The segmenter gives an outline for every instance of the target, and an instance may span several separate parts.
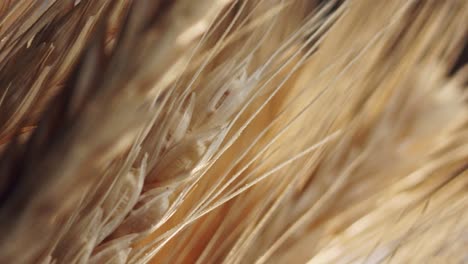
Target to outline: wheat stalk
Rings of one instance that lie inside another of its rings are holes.
[[[20,0],[0,3],[0,215],[0,263],[368,263],[463,263],[466,259],[468,220],[467,179],[468,143],[466,94],[467,74],[462,52],[466,43],[467,1],[409,0],[347,0],[343,1],[271,0],[160,1],[132,0],[31,1]]]

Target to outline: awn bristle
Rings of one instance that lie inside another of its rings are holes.
[[[466,62],[468,0],[177,0],[173,1],[101,0],[1,0],[0,11],[0,263],[135,263],[256,263],[467,263],[468,257],[468,115],[467,101],[468,69]]]

